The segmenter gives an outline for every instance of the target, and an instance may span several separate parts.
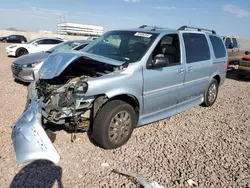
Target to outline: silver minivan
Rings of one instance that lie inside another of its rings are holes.
[[[113,149],[124,145],[130,138],[134,128],[167,118],[198,105],[209,107],[215,103],[219,89],[225,80],[228,58],[226,48],[219,36],[212,30],[183,26],[177,30],[173,30],[143,25],[139,28],[126,30],[116,30],[107,32],[80,51],[68,51],[53,53],[45,61],[39,72],[39,80],[30,84],[28,88],[28,96],[26,110],[15,125],[13,129],[12,136],[17,161],[21,163],[38,159],[45,159],[57,163],[60,157],[52,143],[52,133],[46,123],[65,126],[71,129],[73,133],[79,130],[84,130],[89,132],[90,137],[96,144],[105,149]]]

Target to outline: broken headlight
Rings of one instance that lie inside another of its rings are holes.
[[[86,93],[88,88],[88,84],[84,81],[80,80],[82,81],[78,81],[75,85],[74,89],[74,93],[78,94],[79,96],[79,94],[82,95]]]

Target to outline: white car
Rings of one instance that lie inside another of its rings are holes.
[[[27,54],[32,53],[45,51],[52,48],[53,47],[62,42],[66,41],[65,39],[59,38],[47,38],[43,37],[45,38],[39,38],[31,40],[23,44],[14,44],[6,47],[6,52],[8,56],[12,56],[17,57]]]

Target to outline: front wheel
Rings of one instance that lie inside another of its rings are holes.
[[[17,50],[16,55],[18,57],[28,54],[28,51],[26,49],[22,48],[21,48]]]
[[[127,103],[123,101],[117,100],[113,100],[104,105],[100,110],[96,116],[93,123],[92,136],[93,141],[98,145],[103,148],[106,149],[114,149],[119,147],[125,144],[129,139],[130,138],[136,123],[136,115],[135,111],[132,106]]]
[[[204,103],[203,101],[202,106],[207,107],[208,107],[212,106],[215,102],[217,98],[218,94],[218,83],[216,79],[212,79],[211,83],[210,83],[208,88],[207,89],[204,94]]]

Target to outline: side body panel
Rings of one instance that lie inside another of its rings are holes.
[[[184,111],[194,106],[201,104],[203,101],[203,96],[204,92],[207,88],[210,82],[211,71],[212,67],[211,46],[209,44],[210,55],[210,59],[202,61],[193,62],[191,63],[187,63],[186,52],[185,50],[185,53],[184,57],[185,65],[185,79],[183,88],[183,92],[181,92],[180,96],[180,100],[178,101],[177,112],[179,113]],[[184,40],[182,35],[183,47],[185,49]],[[207,41],[209,40],[205,34],[204,36],[205,36]],[[190,33],[192,32],[187,32]]]

